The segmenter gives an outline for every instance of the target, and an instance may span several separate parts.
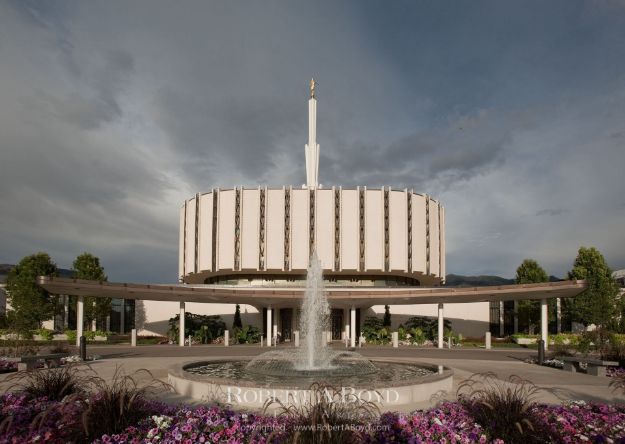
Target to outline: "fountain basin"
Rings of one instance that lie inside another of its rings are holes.
[[[453,371],[446,367],[406,360],[374,359],[370,360],[377,369],[375,373],[345,376],[298,373],[290,376],[262,375],[247,372],[246,367],[251,359],[237,359],[233,360],[216,359],[185,363],[171,368],[168,379],[177,393],[206,402],[217,402],[230,405],[234,408],[257,410],[262,409],[268,399],[274,399],[286,405],[295,405],[306,402],[310,397],[310,387],[314,382],[331,385],[348,400],[358,399],[375,402],[382,410],[402,410],[421,402],[428,401],[442,392],[451,392]]]

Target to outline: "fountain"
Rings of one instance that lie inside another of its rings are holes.
[[[322,267],[317,255],[313,255],[307,272],[306,289],[301,311],[300,324],[303,342],[301,348],[291,348],[266,352],[249,360],[215,360],[189,363],[176,367],[169,372],[169,381],[178,393],[205,400],[218,401],[246,408],[260,408],[269,399],[275,399],[287,404],[302,402],[307,398],[311,384],[316,383],[329,384],[348,393],[356,393],[379,403],[381,407],[396,409],[426,400],[439,391],[451,391],[452,371],[442,366],[394,360],[370,360],[356,352],[330,349],[324,334],[327,330],[330,310],[323,284]]]

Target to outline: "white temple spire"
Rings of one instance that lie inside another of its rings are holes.
[[[316,106],[317,102],[315,96],[315,90],[316,82],[311,78],[310,85],[309,114],[309,131],[308,144],[305,145],[306,166],[307,184],[307,188],[316,188],[318,184],[319,146],[316,142]]]

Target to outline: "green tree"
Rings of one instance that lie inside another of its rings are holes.
[[[603,256],[595,247],[580,247],[572,269],[567,275],[568,279],[587,281],[588,287],[585,291],[573,298],[566,298],[564,302],[565,310],[570,320],[574,322],[579,322],[585,325],[594,324],[603,327],[607,327],[615,321],[618,314],[619,305],[618,292],[619,294],[618,284],[612,276],[612,273]]]
[[[99,258],[86,252],[76,257],[73,263],[73,277],[77,279],[93,280],[102,281],[106,281],[107,277],[101,264]],[[110,312],[112,302],[111,298],[91,297],[84,297],[84,319],[88,326],[95,320],[103,321]]]
[[[381,324],[385,327],[390,327],[391,325],[391,316],[390,309],[389,305],[385,305],[385,311],[383,319],[383,324]]]
[[[536,260],[530,259],[525,259],[517,269],[515,280],[517,284],[524,284],[548,282],[549,278],[544,269],[540,266]],[[525,300],[518,303],[518,311],[519,321],[521,325],[526,325],[528,332],[532,333],[534,329],[540,322],[540,301],[532,300]]]
[[[233,324],[233,330],[242,330],[243,326],[242,327],[242,323],[239,304],[237,304],[236,307],[234,315]]]
[[[58,270],[56,265],[47,253],[40,252],[23,258],[18,265],[11,269],[7,277],[7,299],[12,308],[7,315],[9,327],[21,333],[40,327],[43,321],[50,319],[54,316],[57,298],[51,295],[36,283],[37,276],[57,276]]]

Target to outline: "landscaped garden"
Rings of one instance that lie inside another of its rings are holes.
[[[571,401],[562,405],[546,405],[533,402],[534,396],[541,390],[529,382],[516,378],[506,382],[498,380],[491,374],[475,375],[460,386],[457,400],[444,402],[427,411],[418,410],[408,414],[386,413],[379,415],[374,405],[357,400],[339,403],[338,391],[330,391],[332,400],[322,396],[312,396],[313,401],[295,408],[279,406],[274,415],[234,411],[224,406],[211,405],[198,407],[174,406],[153,400],[167,385],[155,380],[142,384],[137,382],[137,375],[128,376],[118,371],[113,379],[107,382],[83,367],[67,366],[61,368],[13,374],[13,391],[0,396],[0,443],[44,442],[55,443],[82,442],[113,443],[193,443],[198,442],[217,443],[356,442],[373,443],[401,442],[406,443],[472,443],[476,442],[511,443],[532,443],[625,442],[625,405],[610,405]],[[625,376],[614,377],[613,388],[622,392],[625,388]],[[317,386],[318,395],[327,387]]]

